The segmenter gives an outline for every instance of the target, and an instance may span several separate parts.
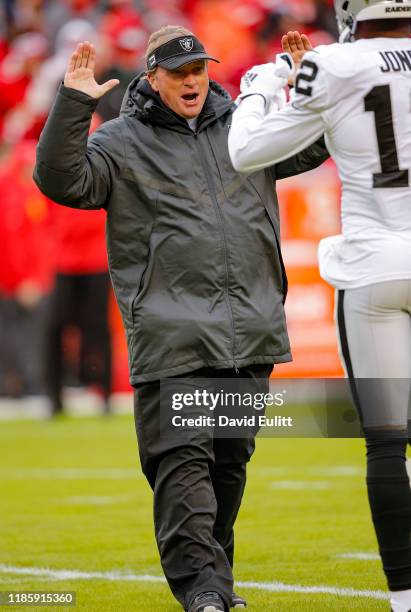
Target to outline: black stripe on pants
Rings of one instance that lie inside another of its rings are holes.
[[[345,290],[338,290],[337,299],[337,320],[341,351],[348,377],[352,399],[355,407],[357,410],[361,423],[363,423],[363,416],[358,391],[356,387],[351,358],[350,355],[345,319],[344,308],[344,304]]]

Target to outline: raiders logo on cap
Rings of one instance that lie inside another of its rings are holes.
[[[147,70],[152,71],[158,66],[162,67],[168,70],[174,70],[186,64],[200,60],[210,60],[218,62],[218,60],[210,56],[205,50],[201,42],[194,36],[185,36],[183,37],[178,37],[160,45],[147,57]]]
[[[185,38],[179,40],[181,46],[185,51],[190,52],[193,48],[193,39],[191,38]]]

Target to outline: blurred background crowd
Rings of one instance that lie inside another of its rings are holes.
[[[149,34],[165,24],[180,24],[192,29],[204,43],[209,53],[223,61],[210,67],[211,77],[220,82],[234,97],[237,93],[241,75],[250,65],[271,61],[280,48],[281,35],[289,30],[298,30],[309,35],[313,46],[335,42],[337,34],[332,0],[51,0],[3,0],[0,11],[0,397],[49,396],[54,413],[63,410],[62,388],[68,385],[92,387],[100,395],[102,408],[108,410],[111,391],[127,391],[127,358],[121,325],[110,289],[105,250],[104,211],[82,212],[55,205],[40,193],[31,178],[35,157],[35,146],[66,68],[68,58],[79,40],[93,41],[97,50],[97,81],[119,78],[120,85],[99,101],[91,129],[117,116],[125,89],[134,75],[144,69],[144,53]],[[332,163],[313,173],[283,182],[280,192],[284,247],[291,282],[288,315],[296,362],[279,373],[285,376],[331,376],[340,374],[332,322],[332,294],[318,276],[315,252],[318,240],[324,235],[338,232],[338,210],[339,188]]]

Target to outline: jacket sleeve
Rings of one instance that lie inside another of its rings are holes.
[[[240,172],[249,173],[273,166],[273,174],[278,178],[282,178],[314,168],[323,162],[329,155],[325,146],[323,138],[326,128],[321,114],[305,109],[299,109],[289,104],[281,111],[265,114],[264,100],[259,96],[251,96],[244,99],[234,113],[228,139],[229,152],[234,168]]]
[[[262,96],[250,96],[242,100],[233,115],[229,138],[229,152],[234,167],[240,172],[252,172],[269,167],[276,178],[283,178],[315,168],[327,159],[329,155],[323,137],[328,128],[328,112],[331,105],[329,95],[330,87],[326,70],[319,54],[313,52],[306,54],[296,78],[296,86],[290,103],[280,110],[267,112]]]
[[[122,149],[119,118],[104,124],[88,139],[88,135],[92,115],[97,105],[98,101],[83,93],[61,85],[55,101],[39,140],[37,148],[37,158],[33,178],[42,193],[56,202],[70,207],[82,209],[99,209],[107,206],[112,187],[113,180],[121,167]]]
[[[276,180],[299,174],[316,168],[330,157],[323,136],[313,144],[301,152],[277,164],[271,168],[272,174]]]

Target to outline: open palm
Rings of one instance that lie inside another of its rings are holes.
[[[284,51],[290,53],[297,68],[298,68],[306,52],[311,50],[312,48],[311,44],[308,38],[305,34],[301,34],[297,31],[290,31],[282,37],[282,46]]]
[[[86,41],[78,44],[76,49],[70,58],[67,71],[65,75],[64,82],[65,86],[82,92],[96,99],[101,97],[115,86],[119,84],[119,80],[112,79],[100,85],[96,81],[94,75],[96,53],[93,45],[90,42]]]

